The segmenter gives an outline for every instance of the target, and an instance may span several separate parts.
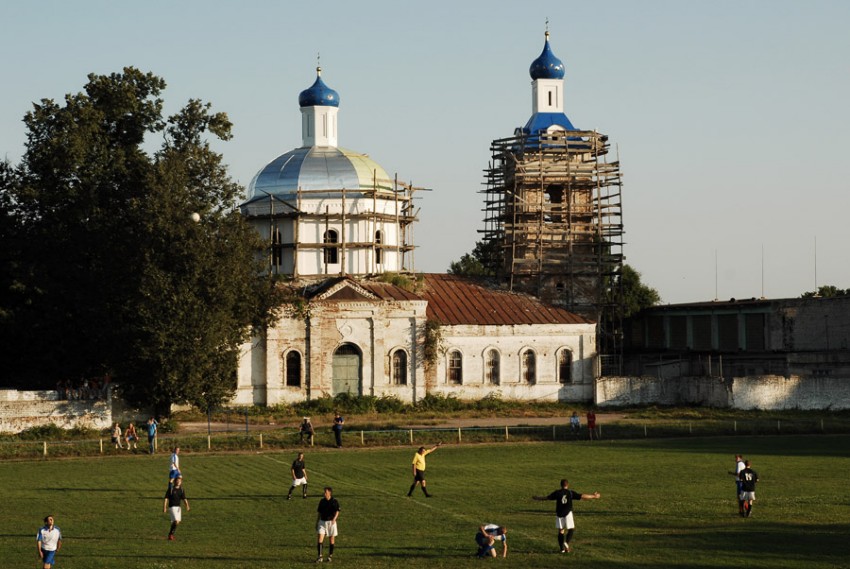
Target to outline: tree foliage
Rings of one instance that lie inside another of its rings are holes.
[[[826,285],[818,287],[817,291],[812,291],[806,292],[801,295],[801,298],[814,298],[819,297],[826,298],[850,296],[850,289],[842,289],[832,285]]]
[[[471,253],[464,254],[458,261],[451,262],[447,273],[452,274],[473,277],[488,277],[495,276],[497,268],[499,264],[499,252],[497,244],[493,241],[489,242],[478,241]]]
[[[622,295],[623,317],[629,317],[646,308],[659,304],[661,300],[660,294],[654,289],[645,284],[641,280],[641,274],[628,264],[624,264],[619,278],[622,291]]]
[[[83,92],[66,95],[63,105],[44,98],[24,118],[28,133],[25,153],[19,166],[4,164],[0,172],[0,234],[11,246],[0,276],[0,318],[5,319],[3,361],[6,383],[51,386],[57,382],[110,373],[130,402],[167,409],[169,404],[187,402],[205,409],[220,403],[234,393],[238,348],[251,324],[261,324],[269,315],[273,306],[272,283],[262,275],[258,257],[259,239],[235,208],[242,189],[231,180],[221,156],[210,149],[206,136],[229,140],[231,125],[225,113],[213,113],[209,104],[194,99],[173,116],[162,117],[164,80],[133,68],[125,68],[122,73],[89,76]],[[162,140],[158,151],[146,153],[147,139]]]

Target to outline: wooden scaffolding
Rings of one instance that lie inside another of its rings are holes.
[[[623,260],[623,230],[621,196],[622,183],[618,160],[609,161],[609,138],[594,131],[578,131],[572,130],[529,135],[523,134],[493,141],[491,145],[491,161],[485,173],[485,196],[483,240],[493,254],[490,268],[512,290],[523,291],[592,319],[602,326],[600,349],[613,349],[621,328],[619,279]]]

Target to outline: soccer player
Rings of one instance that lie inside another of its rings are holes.
[[[507,555],[506,528],[493,524],[487,524],[480,526],[475,538],[478,548],[477,556],[480,558],[489,557],[497,557],[497,553],[495,549],[495,541],[502,541],[502,555],[503,559]]]
[[[561,488],[551,493],[547,496],[532,496],[533,500],[556,500],[556,526],[559,530],[558,537],[558,542],[561,553],[567,553],[571,551],[570,544],[574,531],[575,525],[573,515],[573,500],[592,499],[599,499],[601,496],[599,492],[591,494],[582,494],[569,489],[569,483],[567,479],[561,479]]]
[[[172,453],[170,461],[169,476],[169,489],[173,486],[175,479],[182,476],[180,471],[179,460],[180,446],[175,446]]]
[[[417,484],[420,484],[423,492],[428,499],[433,496],[427,492],[425,476],[426,464],[425,456],[432,452],[441,446],[441,442],[430,449],[426,449],[424,446],[419,448],[412,461],[413,481],[409,489],[407,496],[411,496]]]
[[[299,453],[291,466],[292,483],[288,493],[288,500],[292,500],[292,493],[295,488],[303,485],[302,494],[303,499],[307,499],[307,488],[308,484],[307,477],[307,472],[303,453]]]
[[[175,540],[175,532],[177,527],[182,520],[181,502],[185,504],[186,510],[190,511],[189,503],[182,485],[182,476],[178,475],[174,480],[173,485],[169,487],[165,495],[163,507],[163,513],[170,513],[171,525],[167,540],[171,541]]]
[[[337,500],[332,497],[332,488],[328,486],[324,488],[323,497],[318,504],[317,513],[317,550],[318,554],[317,563],[323,562],[323,542],[326,534],[329,539],[329,553],[326,561],[331,562],[334,551],[335,543],[335,539],[338,534],[337,525],[337,521],[340,511],[340,506]]]
[[[734,471],[728,472],[736,477],[736,497],[738,501],[739,509],[739,515],[743,516],[745,514],[744,507],[744,502],[741,496],[742,494],[742,482],[739,477],[740,473],[745,469],[745,464],[741,455],[736,453],[735,458],[736,465]]]
[[[755,488],[756,484],[759,480],[757,473],[751,469],[751,463],[748,459],[745,463],[745,468],[739,473],[739,479],[741,482],[741,492],[740,499],[743,504],[743,510],[742,515],[745,517],[750,517],[755,499]]]
[[[60,529],[54,525],[54,517],[49,515],[44,518],[45,525],[37,532],[37,548],[39,556],[43,565],[43,569],[51,569],[55,561],[55,556],[62,545],[62,538]]]

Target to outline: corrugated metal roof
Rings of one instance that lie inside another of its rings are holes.
[[[565,309],[545,304],[532,296],[504,291],[488,287],[483,283],[455,275],[434,273],[423,274],[426,286],[419,295],[428,301],[427,314],[429,319],[437,320],[446,325],[502,325],[525,324],[584,324],[590,321]]]

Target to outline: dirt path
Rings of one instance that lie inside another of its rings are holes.
[[[400,428],[406,429],[433,428],[452,428],[491,427],[534,425],[569,425],[569,416],[557,416],[555,417],[494,417],[421,419],[410,422],[392,421]],[[291,421],[274,424],[249,424],[249,431],[263,431],[285,429],[297,430],[299,421],[295,419]],[[234,421],[229,423],[221,422],[211,422],[209,428],[212,432],[244,432],[246,424]],[[180,422],[179,432],[184,433],[206,432],[208,428],[208,422]],[[625,415],[617,413],[597,413],[597,424],[604,424],[622,419]],[[373,425],[376,421],[372,419],[366,419],[358,421],[358,416],[346,420],[346,428],[356,430],[358,422],[365,422]],[[315,429],[330,428],[330,419],[326,422],[313,422]],[[586,417],[581,415],[582,425],[586,425]]]

